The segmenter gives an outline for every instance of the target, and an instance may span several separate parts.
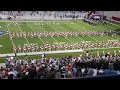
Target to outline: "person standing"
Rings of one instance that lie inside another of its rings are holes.
[[[42,58],[46,57],[45,56],[45,53],[42,53]]]

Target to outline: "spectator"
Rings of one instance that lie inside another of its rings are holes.
[[[81,77],[90,77],[105,75],[111,75],[116,74],[116,75],[120,73],[119,70],[120,72],[119,66],[120,68],[120,61],[118,61],[120,57],[119,55],[114,56],[110,57],[104,58],[106,60],[103,60],[103,55],[99,55],[99,57],[94,56],[90,55],[91,56],[82,56],[80,59],[82,60],[78,60],[78,58],[69,56],[70,57],[56,58],[44,58],[44,61],[41,57],[41,59],[35,59],[21,60],[13,61],[15,60],[10,60],[10,65],[4,68],[1,68],[1,73],[0,78],[3,79],[69,79]],[[111,58],[112,61],[108,60]],[[87,60],[87,59],[91,59],[92,60]]]
[[[8,79],[14,79],[14,75],[13,74],[9,74],[11,75],[8,75]]]

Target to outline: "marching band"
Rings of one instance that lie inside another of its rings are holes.
[[[88,31],[84,32],[71,31],[67,32],[69,31],[59,32],[60,31],[56,32],[40,32],[36,31],[34,32],[13,32],[9,33],[10,38],[13,39],[18,38],[29,37],[33,38],[34,37],[52,37],[57,36],[55,37],[64,36],[62,37],[67,36],[65,37],[72,36],[79,36],[90,35],[95,36],[93,35],[102,36],[105,34],[101,32],[86,32]]]
[[[63,50],[67,50],[78,49],[82,49],[97,48],[103,48],[116,47],[120,47],[120,41],[114,40],[116,41],[110,41],[96,42],[84,42],[69,44],[66,43],[62,44],[47,44],[49,43],[42,45],[38,45],[36,42],[35,44],[33,43],[29,45],[30,44],[26,44],[23,46],[18,45],[18,46],[13,45],[13,52],[33,52],[46,51],[50,51]]]

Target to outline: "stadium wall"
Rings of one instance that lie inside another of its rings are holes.
[[[38,16],[40,15],[32,16],[30,15],[28,11],[28,14],[26,14],[22,16],[15,16],[14,18],[14,15],[5,15],[0,13],[0,17],[4,20],[5,20],[9,17],[11,17],[11,20],[70,20],[74,18],[64,18],[66,17],[60,18],[60,16],[58,16],[55,18],[53,13],[51,16]],[[85,11],[84,13],[76,14],[80,16],[76,19],[83,19],[86,13]],[[59,14],[63,14],[65,13],[61,13]]]
[[[38,16],[34,17],[29,16],[19,17],[19,16],[15,18],[12,18],[12,16],[10,16],[11,18],[11,20],[72,20],[74,18],[64,18],[56,17],[58,18],[50,17],[43,17],[45,18],[41,17],[36,17]],[[1,16],[2,20],[7,20],[8,16]],[[85,17],[83,16],[81,17],[75,19],[83,19]]]

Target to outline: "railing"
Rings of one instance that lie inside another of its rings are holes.
[[[90,79],[120,79],[120,74],[115,74],[111,75],[105,75],[93,76],[80,77],[76,78],[71,78],[74,79],[83,79],[81,80]]]

